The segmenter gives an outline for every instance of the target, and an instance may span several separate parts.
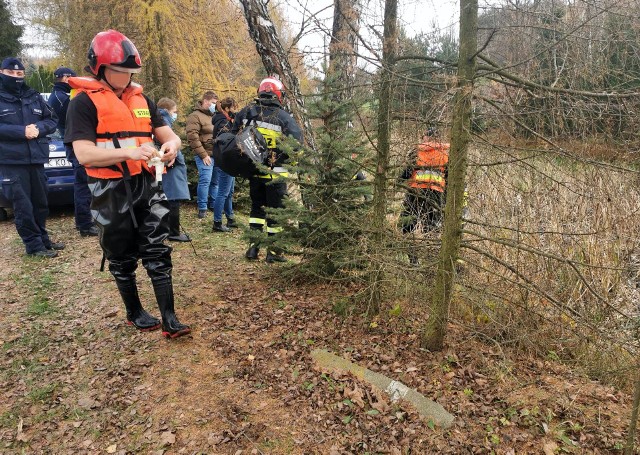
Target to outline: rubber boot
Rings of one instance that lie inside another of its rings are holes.
[[[174,304],[174,296],[171,277],[152,280],[154,291],[160,311],[162,319],[162,335],[167,338],[177,338],[188,334],[192,331],[189,326],[180,323],[175,313]]]
[[[235,218],[227,218],[227,221],[226,226],[229,228],[235,228],[239,227],[239,225],[236,221]]]
[[[175,201],[169,201],[169,205],[170,209],[169,214],[169,233],[168,240],[178,242],[188,242],[191,240],[188,235],[180,232],[180,221],[179,206],[179,202]]]
[[[259,245],[255,243],[252,243],[249,248],[246,252],[245,255],[246,259],[252,260],[256,260],[258,259],[259,251]]]
[[[265,261],[270,264],[272,263],[281,262],[287,262],[287,260],[283,255],[281,251],[274,249],[269,249],[266,256]]]
[[[116,283],[125,306],[126,310],[127,323],[134,326],[139,330],[145,332],[156,330],[160,328],[160,320],[152,316],[143,309],[138,294],[135,276],[116,276]]]
[[[230,228],[222,224],[222,221],[214,221],[213,225],[212,232],[230,232]]]

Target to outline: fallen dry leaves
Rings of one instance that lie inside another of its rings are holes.
[[[66,240],[69,246],[58,259],[42,263],[22,258],[13,225],[2,223],[0,270],[3,298],[0,324],[3,328],[0,363],[0,453],[168,453],[263,454],[442,453],[550,454],[555,453],[615,453],[624,436],[629,412],[629,395],[586,379],[557,363],[527,357],[516,351],[500,355],[453,323],[446,352],[432,353],[419,350],[415,322],[393,318],[378,317],[375,328],[360,316],[339,317],[330,310],[334,296],[354,293],[354,289],[284,282],[263,264],[242,261],[243,245],[237,233],[227,237],[209,233],[209,225],[198,224],[192,207],[185,207],[183,216],[199,253],[195,257],[189,245],[174,245],[174,284],[179,317],[194,326],[193,336],[167,343],[158,333],[140,334],[124,324],[124,312],[109,274],[97,271],[101,254],[94,239],[77,236],[70,213],[56,214],[49,223],[56,239]],[[309,352],[321,347],[398,380],[437,401],[456,416],[455,425],[447,432],[432,426],[405,403],[395,402],[352,376],[323,373],[313,368]],[[156,312],[147,278],[140,272],[140,293],[152,314]]]

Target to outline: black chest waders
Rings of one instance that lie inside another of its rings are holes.
[[[105,166],[105,167],[114,171],[122,173],[128,205],[129,205],[128,210],[131,216],[133,224],[135,229],[139,228],[135,215],[133,207],[133,200],[131,186],[131,173],[125,160],[116,165]],[[146,137],[151,138],[153,133],[149,132],[135,131],[124,131],[117,133],[105,133],[96,135],[96,139],[111,139],[116,149],[122,148],[118,138]],[[105,268],[106,258],[104,251],[103,252],[100,267],[100,272],[103,272]]]

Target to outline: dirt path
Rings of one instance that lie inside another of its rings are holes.
[[[0,222],[0,280],[2,292],[0,321],[0,453],[173,453],[250,454],[435,453],[616,453],[623,442],[630,397],[577,376],[556,363],[526,358],[514,362],[453,325],[450,349],[443,353],[422,352],[417,346],[415,311],[381,319],[375,328],[356,316],[342,318],[332,312],[332,304],[350,290],[285,283],[273,276],[274,267],[244,261],[241,234],[225,235],[211,233],[209,223],[199,223],[191,206],[182,213],[198,253],[195,257],[190,245],[174,245],[174,282],[179,318],[193,326],[193,336],[167,342],[158,333],[141,334],[124,324],[124,309],[109,274],[98,271],[101,254],[95,238],[81,238],[73,229],[72,215],[56,213],[49,223],[55,239],[70,244],[59,258],[47,261],[25,258],[13,224]],[[309,353],[314,348],[326,348],[374,370],[390,375],[443,404],[456,418],[456,425],[447,432],[432,428],[404,404],[394,404],[354,378],[326,375],[312,368]],[[148,309],[157,314],[145,271],[139,268],[141,294]]]

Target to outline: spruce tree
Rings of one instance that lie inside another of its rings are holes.
[[[22,45],[20,39],[23,34],[23,26],[18,25],[13,22],[8,6],[5,0],[0,0],[0,58],[3,59],[6,57],[15,56],[19,55],[22,49]]]
[[[275,218],[284,229],[277,239],[265,237],[261,240],[267,244],[274,240],[290,253],[298,253],[303,258],[296,270],[304,275],[326,278],[342,277],[363,266],[362,246],[365,241],[367,221],[370,211],[371,182],[363,178],[366,171],[369,151],[366,146],[366,137],[360,128],[353,126],[349,120],[355,118],[354,111],[360,103],[356,102],[357,95],[343,102],[338,102],[331,96],[332,78],[328,77],[324,79],[322,92],[309,106],[310,115],[318,124],[321,119],[323,126],[315,129],[318,153],[300,150],[300,146],[292,140],[283,141],[282,146],[290,156],[289,167],[298,177],[289,184],[290,197],[286,202],[284,209],[268,210],[268,216]]]

